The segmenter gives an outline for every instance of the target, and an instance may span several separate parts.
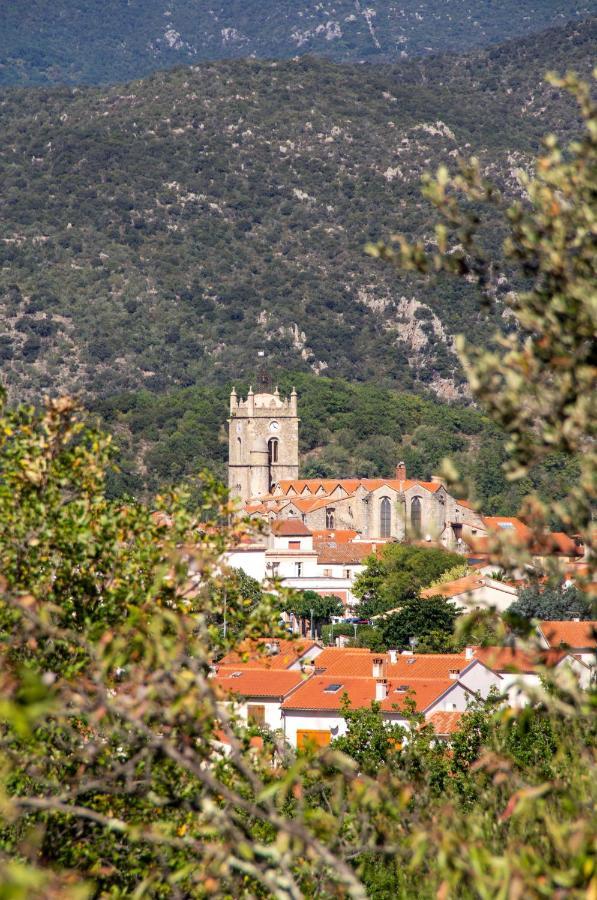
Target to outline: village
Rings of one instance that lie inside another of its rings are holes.
[[[229,423],[229,489],[242,514],[256,524],[226,555],[226,563],[264,585],[340,599],[343,612],[334,622],[353,624],[356,639],[358,625],[371,623],[359,619],[355,583],[371,559],[379,558],[387,544],[404,543],[459,554],[466,573],[421,590],[420,599],[442,596],[462,613],[485,610],[501,615],[508,610],[530,577],[545,578],[544,573],[557,571],[565,585],[574,585],[587,569],[584,545],[562,532],[534,533],[532,525],[516,517],[483,516],[469,501],[452,496],[444,479],[432,474],[428,481],[410,479],[402,461],[389,478],[299,479],[298,397],[294,390],[289,398],[281,398],[277,390],[250,391],[244,401],[232,390]],[[408,728],[414,712],[432,724],[439,740],[449,740],[467,709],[492,694],[514,708],[524,706],[541,684],[545,667],[568,669],[583,688],[594,680],[595,623],[590,621],[540,621],[534,628],[534,648],[470,646],[458,653],[417,653],[415,638],[409,645],[380,652],[357,646],[342,632],[326,647],[310,622],[288,614],[284,626],[293,633],[286,638],[272,637],[238,647],[213,666],[213,680],[243,721],[281,734],[292,747],[301,748],[310,742],[323,747],[346,732],[345,708],[366,708],[376,702],[385,720]],[[506,570],[494,560],[496,541],[526,552],[526,564]],[[380,620],[394,609],[373,617]]]

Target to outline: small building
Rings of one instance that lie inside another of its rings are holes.
[[[267,727],[273,731],[283,729],[283,723],[281,710],[284,700],[290,697],[304,682],[309,676],[303,674],[300,670],[274,670],[263,668],[256,668],[228,666],[220,666],[212,681],[218,689],[223,699],[231,703],[239,717],[247,723]]]
[[[545,648],[564,649],[575,657],[581,660],[592,669],[595,669],[597,661],[597,620],[573,620],[571,621],[542,621],[538,623],[537,629],[540,642]]]
[[[518,594],[517,588],[512,585],[479,573],[474,573],[434,587],[430,587],[421,591],[420,596],[425,599],[434,596],[443,596],[456,606],[468,611],[486,608],[492,608],[501,613],[508,609],[511,604],[517,600]]]

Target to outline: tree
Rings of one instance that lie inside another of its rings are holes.
[[[347,699],[343,704],[342,712],[347,728],[346,733],[333,741],[332,747],[349,756],[358,763],[359,771],[374,777],[381,769],[397,767],[399,754],[406,736],[403,726],[384,720],[380,710],[380,704],[374,701],[369,708],[352,709]]]
[[[310,625],[312,618],[314,634],[320,635],[322,625],[328,623],[333,616],[341,616],[345,610],[341,599],[334,595],[325,596],[311,590],[290,592],[285,602],[285,611],[294,615],[300,622],[302,633],[305,634],[306,630]]]
[[[397,607],[403,602],[417,597],[420,589],[432,583],[445,572],[462,565],[462,557],[441,549],[389,543],[385,545],[379,555],[369,557],[366,561],[366,568],[356,577],[353,592],[360,599],[359,614],[366,617],[378,614]]]
[[[379,622],[378,628],[381,638],[381,643],[388,649],[411,649],[410,638],[430,644],[434,652],[449,652],[453,645],[451,639],[454,629],[454,624],[459,614],[459,610],[441,595],[424,599],[416,598],[406,600],[399,611],[383,617]]]
[[[588,597],[574,585],[560,582],[559,584],[543,586],[537,584],[529,585],[521,590],[517,599],[508,609],[508,618],[515,622],[518,617],[528,620],[533,619],[553,620],[592,619],[592,605]]]
[[[44,890],[44,872],[28,871],[26,861],[35,859],[70,875],[71,885],[88,878],[98,894],[143,892],[168,897],[267,891],[278,896],[290,884],[295,895],[302,893],[300,873],[289,860],[297,850],[309,854],[320,841],[297,817],[286,818],[270,790],[273,773],[270,761],[249,756],[247,736],[222,706],[209,678],[210,664],[237,641],[271,634],[278,610],[266,596],[250,604],[228,602],[229,635],[221,629],[227,578],[220,561],[229,542],[240,538],[244,527],[225,528],[230,507],[214,487],[205,490],[199,516],[189,511],[188,495],[177,491],[159,501],[159,515],[140,505],[116,503],[105,498],[105,476],[110,453],[110,440],[86,426],[75,403],[66,398],[50,402],[40,413],[27,407],[0,415],[0,557],[3,573],[0,589],[2,723],[0,750],[3,803],[0,824],[0,865],[14,861],[6,879],[21,877],[15,863],[20,862],[31,886]],[[356,897],[363,894],[353,869],[330,851],[320,843],[332,882],[345,883]],[[275,850],[275,833],[288,827],[288,843]],[[217,748],[223,732],[231,752],[223,756]],[[229,597],[239,579],[233,574]],[[264,854],[259,848],[263,841],[271,846]]]

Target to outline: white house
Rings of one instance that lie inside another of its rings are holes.
[[[228,700],[238,716],[246,722],[266,726],[274,731],[283,729],[281,704],[311,676],[299,670],[281,670],[229,667],[220,667],[213,677],[213,682],[219,690],[223,700]]]
[[[480,573],[475,573],[435,587],[430,587],[421,591],[421,597],[443,596],[456,606],[468,611],[486,608],[493,608],[502,613],[516,600],[518,595],[516,587]]]
[[[597,661],[597,621],[585,620],[586,621],[574,620],[570,621],[542,621],[538,623],[537,631],[542,646],[546,648],[558,648],[565,649],[570,653],[582,660],[588,666],[594,669]]]

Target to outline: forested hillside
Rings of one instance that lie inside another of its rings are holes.
[[[501,466],[505,459],[505,438],[487,418],[474,409],[458,405],[446,405],[433,400],[368,385],[356,385],[337,379],[280,371],[279,384],[282,393],[289,393],[294,384],[299,394],[301,473],[304,477],[386,476],[394,472],[398,460],[405,460],[409,476],[427,479],[439,471],[443,458],[449,455],[469,481],[468,495],[477,501],[486,514],[516,514],[523,496],[534,488],[546,500],[560,500],[578,478],[578,467],[556,453],[514,487],[506,481]],[[229,401],[229,387],[196,387],[156,395],[148,391],[120,395],[96,402],[95,411],[114,434],[120,470],[111,477],[112,493],[140,496],[207,471],[226,481],[227,441],[226,421]],[[249,385],[236,383],[237,390],[243,393]]]
[[[433,211],[420,197],[420,175],[441,162],[454,164],[458,154],[478,154],[483,168],[510,193],[519,191],[515,170],[526,165],[546,130],[572,137],[577,127],[574,103],[542,80],[547,68],[589,70],[594,52],[595,20],[487,51],[389,67],[343,66],[311,58],[283,62],[231,61],[155,74],[141,82],[108,89],[89,88],[7,89],[0,95],[0,252],[3,379],[12,397],[38,398],[40,391],[76,391],[86,399],[145,388],[156,393],[179,386],[226,383],[254,372],[256,350],[264,348],[272,364],[288,370],[322,373],[409,390],[425,388],[448,400],[464,395],[463,380],[453,350],[453,336],[460,331],[485,342],[501,319],[499,296],[494,319],[488,321],[472,288],[443,279],[422,283],[381,268],[363,254],[363,243],[399,229],[411,237],[430,234]],[[487,233],[496,252],[503,236],[491,221]]]
[[[311,0],[230,0],[209,4],[195,0],[5,0],[0,5],[0,84],[120,82],[175,65],[238,57],[287,58],[312,52],[339,61],[393,61],[398,58],[444,51],[461,51],[531,34],[595,12],[595,0],[403,0],[399,3],[389,0],[334,0],[333,4]]]

